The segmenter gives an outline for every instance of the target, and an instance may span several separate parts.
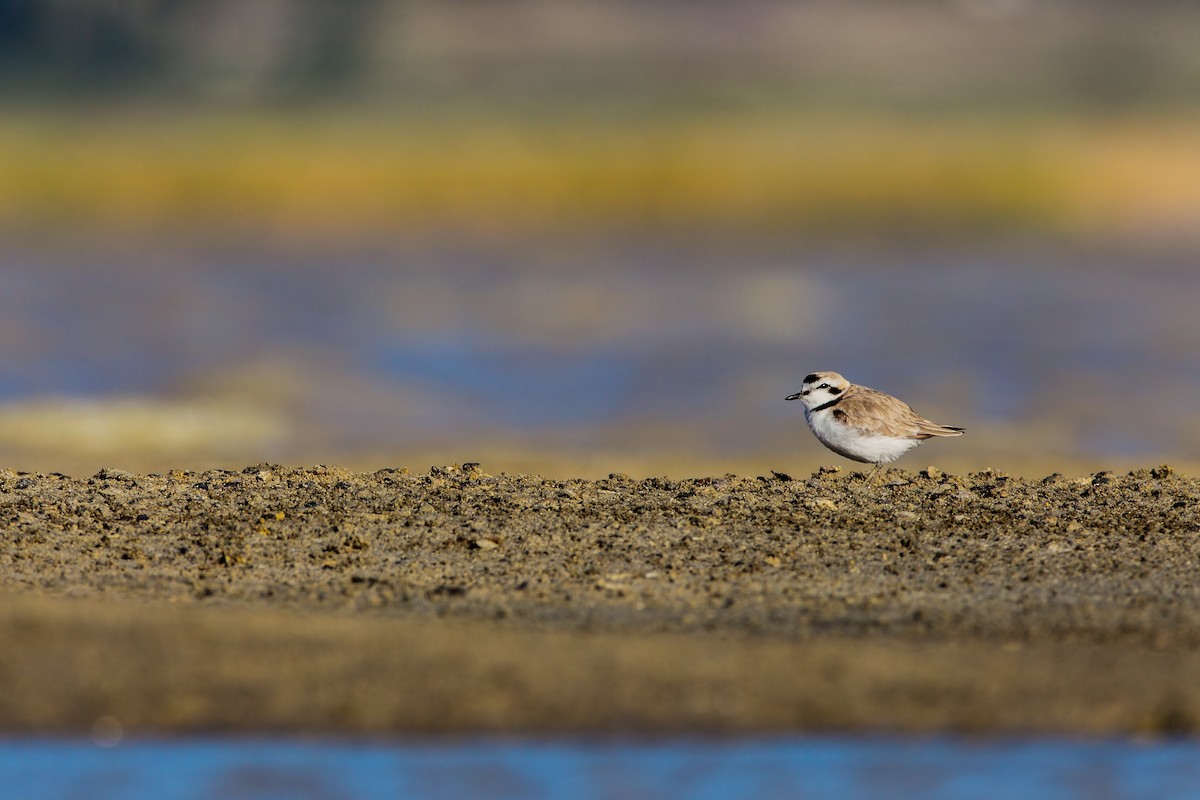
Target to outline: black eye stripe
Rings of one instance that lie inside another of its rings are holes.
[[[837,395],[845,391],[841,388],[829,388],[829,392],[832,394]]]

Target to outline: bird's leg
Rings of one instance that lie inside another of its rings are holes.
[[[874,485],[873,479],[882,467],[882,463],[875,463],[875,465],[864,477],[861,484],[858,485],[854,491],[858,493],[869,493]]]

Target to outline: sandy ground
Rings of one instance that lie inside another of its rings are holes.
[[[1165,467],[1122,474],[1024,479],[986,472],[961,476],[892,470],[869,486],[859,473],[825,470],[809,476],[564,480],[486,474],[474,466],[368,473],[258,465],[244,470],[140,475],[106,470],[90,478],[0,472],[0,730],[81,732],[116,724],[128,732],[268,731],[361,733],[762,731],[845,730],[1113,733],[1194,733],[1200,726],[1200,484]]]

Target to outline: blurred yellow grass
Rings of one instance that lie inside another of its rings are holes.
[[[893,117],[809,117],[765,113],[736,118],[679,117],[610,123],[469,116],[433,121],[305,115],[230,117],[132,115],[128,117],[25,113],[0,120],[0,225],[77,224],[140,229],[228,226],[323,232],[441,228],[520,230],[573,226],[675,226],[716,225],[825,233],[926,229],[935,231],[1020,230],[1079,233],[1194,228],[1200,211],[1200,118],[1147,121],[971,118],[911,121]]]

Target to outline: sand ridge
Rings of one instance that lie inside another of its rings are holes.
[[[263,464],[240,470],[138,475],[107,469],[89,478],[0,472],[0,638],[0,677],[15,689],[0,704],[0,730],[80,730],[101,716],[115,717],[135,731],[314,730],[347,732],[880,730],[1178,732],[1200,726],[1200,513],[1200,482],[1165,468],[1028,480],[987,471],[963,476],[891,470],[871,485],[858,473],[825,469],[808,476],[553,480],[528,475],[489,475],[476,465],[355,473],[330,467],[290,468]]]

